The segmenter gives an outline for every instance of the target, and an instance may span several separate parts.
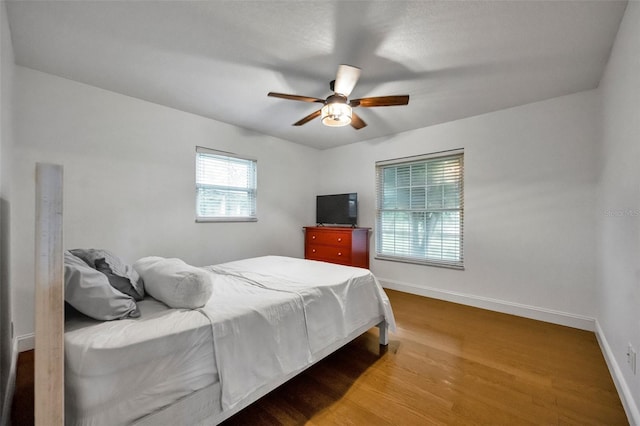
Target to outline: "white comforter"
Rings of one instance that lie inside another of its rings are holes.
[[[347,267],[321,262],[275,256],[267,256],[217,265],[204,268],[214,273],[213,295],[202,311],[212,321],[215,356],[222,388],[222,409],[230,409],[261,386],[273,379],[304,367],[313,359],[313,355],[329,345],[346,337],[352,332],[377,317],[385,319],[391,331],[395,331],[395,322],[388,298],[373,275],[366,269]]]

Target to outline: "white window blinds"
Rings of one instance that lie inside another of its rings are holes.
[[[196,221],[257,221],[256,208],[257,161],[239,157],[223,152],[196,147]]]
[[[377,186],[377,205],[376,252],[377,258],[463,269],[463,220],[464,216],[463,189],[463,151],[456,151],[405,159],[385,161],[376,163]]]

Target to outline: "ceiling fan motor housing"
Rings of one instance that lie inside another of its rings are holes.
[[[347,97],[343,95],[336,93],[326,98],[325,104],[338,103],[348,104],[347,103]]]

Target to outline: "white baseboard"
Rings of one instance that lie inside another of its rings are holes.
[[[34,333],[28,333],[30,334],[23,335],[18,337],[18,352],[23,352],[29,350],[31,350],[35,348],[35,337]]]
[[[617,362],[613,352],[597,319],[595,323],[596,328],[595,333],[609,370],[612,377],[628,419],[631,426],[640,426],[640,411],[624,378],[621,368]]]
[[[533,306],[473,295],[455,292],[407,283],[399,282],[378,277],[382,287],[405,292],[466,305],[494,311],[576,328],[589,331],[595,331],[595,319],[589,317]]]
[[[1,409],[0,422],[1,425],[10,425],[10,419],[11,407],[15,390],[15,383],[17,370],[18,348],[17,339],[13,339],[11,358],[11,363],[6,385],[6,392],[4,396],[4,401],[0,401],[2,405]]]

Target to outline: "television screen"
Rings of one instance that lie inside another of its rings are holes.
[[[357,193],[350,193],[346,194],[322,195],[317,196],[316,224],[326,224],[347,225],[356,226],[357,222]]]

